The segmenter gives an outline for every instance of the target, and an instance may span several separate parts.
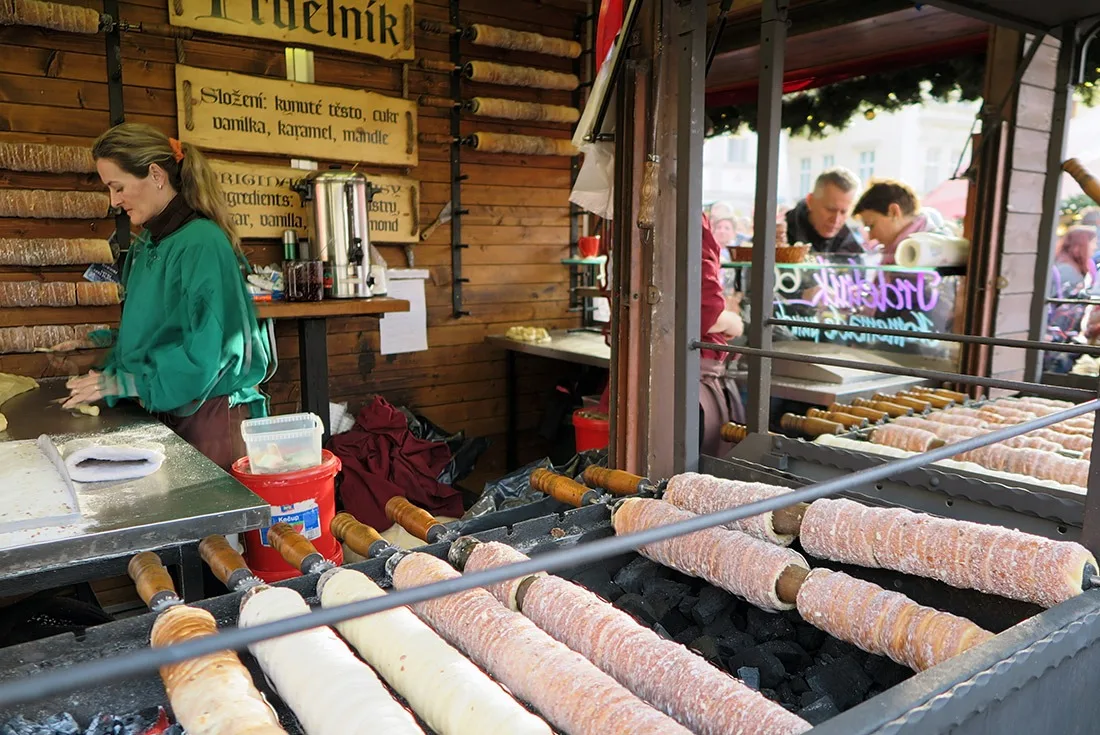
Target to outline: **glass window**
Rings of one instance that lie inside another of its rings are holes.
[[[874,177],[875,151],[862,151],[859,155],[859,170],[858,174],[864,184]]]
[[[802,195],[804,196],[810,192],[811,188],[811,173],[812,161],[810,157],[805,157],[800,159],[799,176],[799,188]]]
[[[822,161],[822,166],[823,170],[829,169],[835,166],[835,155],[824,155]]]
[[[925,193],[929,192],[936,188],[941,182],[943,178],[941,166],[941,149],[937,148],[928,148],[926,154],[924,180],[924,189]]]

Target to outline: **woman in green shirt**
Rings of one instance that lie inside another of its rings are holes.
[[[94,143],[92,150],[100,177],[110,191],[111,205],[121,207],[142,231],[132,244],[121,277],[125,296],[121,321],[104,368],[70,380],[67,407],[103,400],[111,407],[124,399],[136,400],[223,469],[244,454],[239,424],[244,418],[266,416],[266,399],[258,390],[271,361],[268,336],[258,323],[242,270],[247,267],[219,180],[198,148],[168,137],[151,126],[127,123],[111,128]],[[92,338],[109,339],[111,335],[96,335]]]

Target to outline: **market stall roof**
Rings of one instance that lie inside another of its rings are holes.
[[[1100,7],[1088,0],[932,0],[928,4],[996,24],[1028,30],[1054,30],[1068,23],[1080,23],[1091,20],[1100,20]]]

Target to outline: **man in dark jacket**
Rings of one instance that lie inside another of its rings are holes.
[[[813,191],[802,201],[786,214],[787,240],[791,245],[800,242],[810,244],[813,253],[838,254],[862,254],[864,251],[860,237],[847,225],[853,203],[860,186],[858,178],[848,169],[837,167],[826,170],[817,178]]]

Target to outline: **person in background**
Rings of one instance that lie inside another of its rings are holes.
[[[1052,298],[1071,298],[1100,292],[1097,275],[1097,266],[1094,260],[1097,250],[1097,232],[1092,226],[1073,226],[1066,231],[1057,250],[1053,267],[1050,294]]]
[[[149,125],[126,123],[110,128],[93,143],[92,153],[100,177],[109,190],[111,206],[121,207],[143,232],[131,245],[121,280],[126,293],[120,324],[104,368],[70,380],[65,409],[104,400],[110,407],[125,399],[135,400],[224,470],[245,453],[239,426],[244,419],[267,415],[266,397],[258,390],[266,376],[272,354],[267,335],[260,325],[241,270],[247,266],[219,179],[198,148],[171,138]],[[105,347],[113,335],[97,335]]]
[[[859,255],[865,253],[859,236],[848,224],[853,202],[860,185],[859,179],[848,169],[837,167],[827,170],[817,177],[813,191],[786,213],[787,239],[790,244],[803,243],[810,244],[813,253]]]
[[[945,235],[954,235],[937,211],[921,208],[918,197],[912,188],[902,182],[894,180],[881,180],[871,184],[855,205],[854,213],[868,229],[871,238],[882,246],[882,265],[892,265],[896,263],[895,254],[898,245],[913,234],[919,232],[934,232]]]
[[[737,238],[737,222],[732,207],[724,203],[715,203],[710,209],[709,220],[712,233],[719,246],[720,263],[728,263],[733,262],[733,254],[732,249],[738,245]],[[734,311],[740,311],[741,294],[736,291],[737,274],[733,269],[721,268],[720,276],[727,308]]]

